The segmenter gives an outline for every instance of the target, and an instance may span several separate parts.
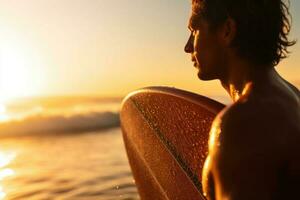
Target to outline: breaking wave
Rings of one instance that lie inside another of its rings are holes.
[[[47,134],[70,133],[76,133],[89,131],[93,131],[110,128],[117,127],[120,125],[119,114],[120,113],[107,111],[108,112],[92,112],[79,114],[79,113],[71,115],[46,115],[38,114],[30,116],[24,119],[17,119],[5,122],[0,123],[0,136],[13,136],[37,134]]]

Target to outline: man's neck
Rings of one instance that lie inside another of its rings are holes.
[[[229,65],[227,73],[227,76],[220,80],[222,85],[226,90],[227,91],[234,102],[238,101],[242,96],[248,95],[251,91],[254,85],[261,81],[259,80],[263,80],[267,81],[269,75],[275,72],[276,73],[274,68],[272,68],[264,66],[255,66],[247,62],[239,61],[241,62],[236,62],[231,65]]]

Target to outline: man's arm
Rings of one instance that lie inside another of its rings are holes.
[[[214,191],[214,197],[209,195],[209,199],[224,200],[263,200],[274,199],[278,190],[278,170],[280,166],[280,147],[276,147],[275,143],[277,142],[276,129],[274,132],[274,127],[269,127],[270,120],[258,113],[263,113],[269,115],[268,111],[263,108],[257,112],[250,107],[237,105],[229,109],[215,119],[211,132],[209,146],[209,156],[203,173],[206,179],[211,180],[204,184],[204,191]],[[215,187],[209,189],[209,187]]]

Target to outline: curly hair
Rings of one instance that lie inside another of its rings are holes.
[[[212,30],[216,30],[226,19],[230,17],[236,22],[237,30],[236,36],[232,44],[238,51],[239,55],[258,65],[271,66],[273,67],[279,64],[281,60],[287,57],[289,53],[288,48],[296,43],[296,40],[291,41],[287,38],[291,28],[291,16],[289,12],[289,0],[286,4],[283,0],[192,0],[192,11],[195,16],[207,20]]]

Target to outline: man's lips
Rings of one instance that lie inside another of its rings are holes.
[[[197,63],[195,59],[196,58],[192,58],[192,60],[194,67],[199,68],[197,67]]]
[[[196,62],[195,61],[193,66],[198,69],[199,68]]]

